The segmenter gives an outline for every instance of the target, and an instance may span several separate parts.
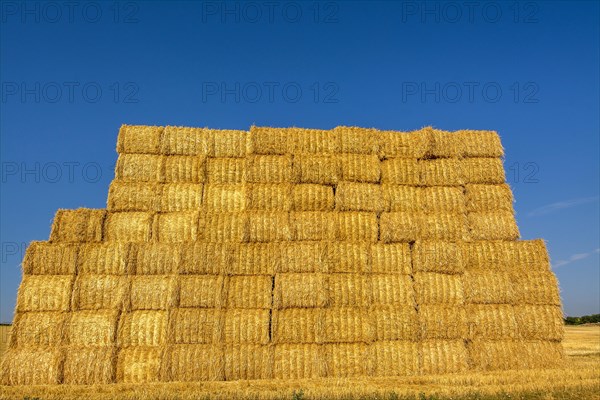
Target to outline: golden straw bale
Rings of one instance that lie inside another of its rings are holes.
[[[460,161],[461,165],[461,171],[464,183],[469,184],[500,184],[505,183],[505,173],[502,160],[498,158],[465,158]]]
[[[161,197],[162,187],[158,183],[138,182],[124,182],[116,180],[110,184],[107,203],[107,209],[111,211],[158,211],[161,206]]]
[[[462,137],[455,132],[450,132],[431,128],[427,130],[430,137],[430,147],[428,153],[429,157],[452,158],[461,157],[464,152],[464,142]]]
[[[419,160],[420,180],[420,184],[426,186],[458,186],[463,184],[462,164],[458,159],[452,158],[441,158],[439,159],[431,159]]]
[[[561,342],[537,341],[491,340],[485,340],[475,340],[467,344],[469,359],[474,368],[485,371],[490,370],[524,369],[531,368],[547,368],[560,367],[564,359],[564,354]]]
[[[468,220],[469,228],[471,240],[517,240],[520,235],[518,227],[516,223],[514,215],[512,211],[495,211],[493,212],[486,212],[468,213]]]
[[[163,181],[166,183],[201,183],[205,182],[206,166],[206,158],[203,156],[168,156],[164,158],[163,175]]]
[[[16,313],[12,328],[12,334],[10,340],[10,347],[15,347],[22,348],[32,346],[57,346],[61,344],[63,338],[66,318],[67,314],[63,312],[25,312],[23,313]]]
[[[168,315],[166,311],[156,311],[140,310],[127,313],[121,315],[118,331],[118,347],[141,346],[159,346],[165,343],[167,339]]]
[[[467,333],[466,313],[463,306],[438,304],[424,304],[419,306],[420,335],[425,339],[463,339]]]
[[[272,302],[272,290],[273,282],[270,276],[232,276],[227,278],[225,286],[226,290],[226,306],[229,308],[271,308]]]
[[[416,300],[418,305],[428,304],[462,305],[464,302],[463,280],[461,274],[445,274],[433,272],[418,272],[413,275]]]
[[[287,308],[273,311],[272,322],[272,343],[320,343],[323,338],[323,308]]]
[[[218,381],[224,380],[224,354],[223,349],[219,346],[211,344],[184,344],[170,346],[165,355],[165,380],[179,382]]]
[[[199,307],[206,308],[221,307],[224,302],[223,293],[224,277],[216,275],[184,275],[180,277],[179,290],[179,307]]]
[[[327,185],[336,184],[342,175],[340,158],[336,155],[330,155],[296,154],[293,160],[293,176],[301,183],[309,183]]]
[[[370,128],[351,127],[343,126],[334,127],[334,132],[339,135],[340,145],[340,153],[353,153],[374,154],[378,154],[379,150],[379,133],[376,129]]]
[[[418,202],[421,206],[421,210],[427,213],[447,212],[458,213],[463,213],[466,211],[464,194],[462,188],[458,187],[433,186],[429,187],[420,188],[419,192],[419,200]]]
[[[244,182],[246,178],[246,158],[208,158],[206,161],[206,182],[210,183],[233,184],[239,184]]]
[[[225,265],[225,273],[232,275],[273,275],[281,263],[282,254],[284,245],[279,243],[245,243],[241,244],[232,244],[232,252],[233,260]]]
[[[468,367],[468,362],[467,351],[463,340],[426,340],[421,343],[421,373],[425,375],[432,375],[452,373],[458,373],[466,371]]]
[[[169,340],[175,343],[182,344],[220,343],[223,338],[223,313],[221,310],[212,308],[180,308],[172,310],[170,318]]]
[[[248,344],[233,344],[225,346],[224,350],[225,366],[225,380],[229,381],[236,380],[272,379],[273,354],[273,347],[268,345]]]
[[[510,280],[510,275],[504,271],[490,270],[470,270],[465,272],[463,277],[465,296],[466,301],[470,303],[493,304],[507,304],[514,303],[515,299],[514,290],[516,289]]]
[[[285,212],[256,211],[248,213],[248,240],[251,242],[274,242],[291,240],[291,233],[289,219],[289,214]]]
[[[127,276],[88,274],[79,274],[75,282],[73,289],[73,309],[78,310],[119,309],[120,309],[124,303],[125,299],[128,294],[128,278]]]
[[[174,126],[166,126],[161,137],[160,152],[167,155],[187,155],[191,156],[198,155],[205,155],[209,153],[209,136],[206,129]]]
[[[383,209],[386,211],[418,212],[423,210],[422,197],[422,188],[414,186],[382,184],[381,187],[384,205]]]
[[[207,130],[211,142],[211,150],[209,154],[213,157],[245,157],[247,150],[247,146],[248,132],[239,130]]]
[[[248,241],[249,237],[248,226],[248,215],[241,212],[221,213],[223,212],[208,212],[200,215],[200,224],[199,231],[204,241],[209,242],[235,242],[239,243]]]
[[[219,274],[225,271],[226,266],[230,264],[233,259],[229,244],[217,243],[188,242],[181,245],[182,250],[180,257],[180,274]]]
[[[182,245],[167,243],[132,243],[129,247],[127,258],[129,269],[132,273],[139,275],[157,275],[177,273],[179,266],[182,249]]]
[[[415,297],[413,287],[413,283],[410,275],[390,274],[374,274],[370,276],[372,291],[372,304],[377,305],[414,306]]]
[[[369,310],[373,318],[375,330],[375,338],[377,341],[388,340],[415,340],[418,336],[418,330],[419,326],[417,312],[415,307],[411,305],[381,305],[379,306],[374,306]]]
[[[281,258],[276,270],[278,272],[286,273],[287,272],[320,272],[325,270],[328,257],[328,247],[326,242],[305,242],[299,241],[297,242],[289,242],[284,245],[281,251]]]
[[[465,157],[492,157],[499,158],[504,155],[504,150],[500,141],[500,138],[495,131],[471,130],[460,130],[455,132],[462,144],[462,155]]]
[[[379,231],[377,214],[368,212],[358,212],[351,211],[347,212],[340,212],[336,214],[338,227],[337,228],[339,240],[356,241],[377,242]]]
[[[273,297],[273,307],[280,309],[287,308],[324,307],[330,304],[328,285],[328,277],[320,273],[309,273],[303,272],[301,273],[281,273],[276,275]]]
[[[421,185],[421,165],[417,159],[409,158],[390,158],[381,162],[381,183],[385,184],[400,185]]]
[[[338,238],[337,219],[337,213],[333,212],[319,212],[306,211],[302,212],[290,212],[290,225],[291,227],[293,240],[299,241],[304,240],[335,240]]]
[[[419,372],[419,344],[414,342],[404,341],[385,341],[375,342],[371,347],[371,351],[373,355],[373,360],[374,368],[373,375],[378,377],[387,376],[404,376],[417,375]]]
[[[201,207],[203,200],[203,184],[187,183],[170,183],[162,185],[162,191],[160,199],[160,210],[164,212],[179,211],[185,211],[198,209]]]
[[[246,157],[246,181],[250,183],[279,183],[292,182],[292,157],[288,155],[283,156],[277,155],[250,155]]]
[[[212,212],[228,212],[243,211],[246,207],[246,190],[244,186],[239,184],[206,184],[204,190],[204,199],[203,203],[207,211]]]
[[[62,209],[57,211],[52,225],[49,242],[98,242],[102,241],[102,228],[106,213],[106,210],[98,209],[92,209],[81,208],[74,210],[68,210]]]
[[[363,343],[338,343],[334,344],[328,344],[323,346],[323,352],[325,353],[327,369],[327,377],[337,378],[371,376],[373,371],[373,359],[370,355],[369,346]]]
[[[77,256],[78,274],[97,274],[120,275],[125,274],[130,272],[128,261],[129,244],[124,243],[113,242],[109,243],[94,243],[81,245]]]
[[[357,154],[342,154],[338,155],[341,174],[341,179],[346,181],[363,182],[372,182],[376,183],[380,181],[381,175],[381,170],[379,157],[375,154],[371,155]]]
[[[510,187],[506,184],[498,184],[494,185],[482,184],[469,184],[465,186],[465,196],[466,208],[468,212],[513,211],[513,196]]]
[[[410,274],[412,270],[411,253],[410,247],[408,243],[399,243],[387,244],[377,243],[371,245],[371,260],[370,271],[373,273],[389,273]]]
[[[513,339],[516,337],[517,327],[513,306],[504,304],[486,304],[482,305],[467,305],[466,309],[468,332],[468,337],[473,340],[480,339]]]
[[[452,274],[460,274],[464,272],[465,268],[465,263],[463,257],[462,245],[456,242],[440,241],[431,241],[417,240],[412,247],[412,264],[414,271],[433,272]]]
[[[385,212],[381,214],[379,224],[380,222],[379,229],[380,240],[385,243],[396,242],[411,242],[419,238],[419,232],[421,221],[420,215],[418,214],[406,212]]]
[[[514,307],[515,318],[517,323],[517,330],[520,337],[524,339],[531,339],[554,340],[559,341],[563,339],[564,331],[564,323],[562,310],[560,306],[548,305],[518,305]]]
[[[322,346],[317,344],[279,344],[274,347],[274,356],[273,379],[300,379],[324,377],[327,371]]]
[[[520,244],[522,241],[509,242],[505,241],[493,241],[484,240],[480,241],[462,242],[463,257],[466,269],[468,270],[491,269],[508,269],[518,267],[515,263],[516,259],[514,255],[509,255],[510,243]]]
[[[514,304],[527,304],[550,305],[560,305],[560,299],[557,279],[551,271],[544,272],[523,272],[511,273],[509,276],[509,282],[512,288],[514,295],[513,299]]]
[[[326,308],[322,310],[323,342],[329,343],[346,342],[361,342],[368,343],[374,340],[375,336],[375,329],[373,317],[370,313],[368,309],[351,307],[340,307],[338,308]]]
[[[142,242],[149,241],[151,237],[151,230],[153,219],[153,214],[144,212],[112,212],[107,215],[105,223],[105,241],[132,242]]]
[[[113,346],[97,346],[93,347],[70,347],[66,353],[64,364],[64,384],[73,385],[84,385],[107,384],[114,383],[115,380],[116,350]]]
[[[504,249],[503,256],[504,263],[510,265],[512,268],[520,270],[524,272],[545,272],[550,271],[550,266],[548,253],[544,241],[540,239],[535,240],[520,241],[508,242],[500,242]]]
[[[292,207],[292,184],[248,184],[245,189],[246,191],[246,200],[248,210],[271,211],[289,211]]]
[[[270,314],[270,309],[226,309],[224,315],[224,322],[223,339],[225,343],[230,344],[248,343],[261,344],[266,344],[269,342]]]
[[[118,383],[143,383],[158,382],[160,378],[161,361],[163,357],[164,350],[159,347],[142,346],[144,347],[135,346],[130,348],[120,349],[118,353],[116,379]]]
[[[387,131],[382,131],[378,132],[379,140],[380,156],[387,158],[397,157],[400,158],[410,158],[415,159],[425,157],[430,147],[430,137],[423,129],[409,132]]]
[[[75,273],[78,252],[77,245],[60,243],[51,243],[39,241],[32,241],[29,245],[25,253],[22,265],[24,274],[29,275],[67,275]]]
[[[117,325],[119,316],[119,312],[115,310],[109,311],[76,311],[71,314],[66,326],[67,340],[70,345],[81,346],[102,346],[114,344],[116,340]]]
[[[19,349],[10,349],[5,353],[2,358],[0,382],[3,385],[9,385],[13,386],[20,385],[26,386],[35,385],[55,385],[60,383],[64,356],[61,350],[57,348],[26,347]]]
[[[280,155],[287,154],[289,150],[288,142],[291,142],[290,133],[287,128],[281,128],[263,127],[251,126],[248,141],[249,152],[254,154],[275,155]]]
[[[298,211],[328,211],[333,209],[334,205],[334,196],[333,187],[324,185],[312,184],[299,184],[292,187],[292,209]]]
[[[323,272],[334,273],[365,273],[369,271],[369,256],[370,244],[363,242],[326,242],[326,254],[325,263],[322,264]]]
[[[339,134],[333,130],[306,129],[298,128],[288,128],[287,131],[289,136],[288,143],[289,151],[294,154],[305,153],[323,153],[334,154],[340,152],[340,147]]]
[[[337,185],[335,197],[335,201],[336,209],[342,211],[367,211],[380,212],[384,210],[383,192],[380,185],[367,183],[342,182]]]
[[[164,181],[165,157],[160,155],[142,154],[119,154],[115,168],[115,180],[122,182],[141,182],[156,183]]]
[[[328,285],[328,292],[330,300],[330,305],[334,307],[368,307],[372,302],[372,294],[371,281],[370,277],[363,274],[345,274],[330,274],[327,279]]]
[[[175,243],[193,241],[199,240],[199,213],[195,211],[182,211],[180,212],[171,212],[158,214],[153,225],[152,234],[154,240],[160,242]]]
[[[119,131],[117,142],[117,152],[122,153],[144,153],[157,154],[160,150],[161,137],[165,128],[161,127],[155,126],[129,125],[122,125]]]
[[[130,310],[168,310],[176,304],[178,290],[176,277],[172,275],[144,275],[140,276],[135,276],[131,277]]]
[[[31,311],[66,311],[70,310],[71,291],[73,283],[73,275],[25,275],[18,290],[16,310],[20,312]]]

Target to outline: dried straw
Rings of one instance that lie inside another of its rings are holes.
[[[349,127],[345,126],[339,126],[334,128],[334,132],[339,135],[340,143],[340,153],[346,153],[379,154],[379,136],[377,130],[370,128]]]
[[[199,213],[194,211],[183,211],[181,212],[171,212],[158,214],[153,222],[152,233],[153,239],[160,242],[175,243],[194,241],[198,240],[199,236]]]
[[[175,273],[178,271],[180,263],[182,249],[183,245],[167,243],[132,243],[129,247],[127,261],[129,270],[138,275],[163,275]]]
[[[461,160],[461,171],[464,183],[469,184],[501,184],[505,183],[505,174],[502,160],[498,158],[466,158]]]
[[[139,153],[158,154],[160,151],[161,137],[163,133],[164,127],[131,125],[122,125],[120,129],[117,141],[117,152],[122,153]]]
[[[162,188],[158,183],[136,182],[124,182],[115,180],[110,184],[107,203],[107,209],[111,211],[158,211],[161,206],[161,196]]]
[[[141,383],[158,382],[160,378],[161,360],[163,360],[163,350],[158,347],[136,347],[138,346],[119,350],[118,354],[116,375],[118,383]]]
[[[222,276],[214,275],[188,275],[181,276],[179,285],[180,289],[179,298],[179,307],[204,308],[216,308],[221,307],[224,303],[223,290],[224,280]]]
[[[518,228],[512,211],[494,211],[492,212],[474,212],[468,214],[469,233],[472,240],[517,240],[520,236]]]
[[[321,153],[334,154],[340,152],[340,139],[339,135],[336,131],[332,130],[304,129],[300,128],[287,128],[286,131],[289,137],[288,140],[288,148],[290,152],[294,154],[311,153]]]
[[[417,240],[412,248],[412,264],[414,271],[434,272],[450,274],[460,274],[464,272],[465,265],[463,257],[462,245],[456,242],[438,241],[429,241]]]
[[[117,161],[115,169],[115,181],[122,182],[141,182],[156,183],[164,181],[165,161],[166,157],[158,155],[144,154],[120,154]]]
[[[486,304],[484,305],[470,305],[466,306],[467,321],[468,327],[468,336],[471,340],[486,339],[512,339],[516,338],[518,329],[513,306],[502,304]]]
[[[223,314],[220,309],[208,308],[204,309],[198,308],[180,308],[175,310],[170,314],[171,324],[169,331],[169,340],[177,344],[189,344],[218,343],[222,341],[223,337]]]
[[[373,357],[374,370],[373,375],[378,377],[385,376],[404,376],[417,375],[419,372],[419,344],[414,342],[401,340],[403,341],[384,341],[376,342],[371,346],[371,350]]]
[[[246,157],[246,181],[250,183],[279,183],[292,182],[292,156],[266,155],[250,155]]]
[[[328,344],[323,346],[323,350],[326,358],[327,372],[327,377],[338,378],[367,376],[372,375],[373,366],[372,363],[372,357],[369,356],[369,346],[362,343],[341,343],[337,344]]]
[[[269,346],[254,344],[233,344],[225,346],[224,352],[225,364],[225,380],[229,381],[234,380],[267,379],[272,378],[273,354],[273,347]]]
[[[544,272],[518,272],[510,274],[509,279],[513,294],[513,298],[514,304],[551,305],[560,306],[560,299],[557,279],[551,271]]]
[[[61,312],[25,312],[16,314],[14,320],[12,328],[12,333],[10,341],[10,347],[15,348],[25,348],[35,346],[44,347],[57,346],[61,345],[63,341],[66,318],[68,314]]]
[[[64,376],[63,383],[70,385],[84,385],[109,384],[115,382],[116,350],[113,346],[98,346],[96,347],[70,347],[66,353],[64,364]]]
[[[170,183],[202,183],[206,180],[205,176],[207,172],[206,159],[204,156],[199,156],[195,157],[189,156],[166,156],[163,161],[163,170],[161,182]]]
[[[272,277],[258,275],[256,276],[232,276],[227,278],[225,283],[226,297],[226,306],[229,308],[247,308],[245,309],[255,308],[270,309],[272,301]]]
[[[297,241],[308,240],[333,240],[337,239],[338,231],[336,228],[337,222],[337,213],[333,212],[326,212],[306,211],[304,212],[294,212],[290,213],[290,223],[293,240]]]
[[[209,139],[209,155],[213,157],[245,157],[247,150],[248,131],[232,130],[210,130],[206,129]]]
[[[246,207],[247,200],[246,197],[246,191],[243,185],[235,184],[206,184],[204,190],[204,205],[206,210],[210,212],[230,212],[243,211]]]
[[[376,183],[380,182],[381,174],[379,157],[375,154],[371,155],[355,154],[341,154],[338,156],[341,174],[341,179],[345,181],[356,182],[371,182]]]
[[[1,372],[0,383],[4,385],[24,385],[28,386],[33,385],[54,385],[60,383],[62,376],[62,368],[64,356],[60,348],[32,347],[27,347],[19,349],[10,349],[3,355],[2,362],[0,369]]]
[[[116,338],[117,324],[119,316],[119,312],[114,310],[110,311],[78,311],[71,313],[70,318],[67,322],[66,329],[66,336],[69,344],[75,346],[107,346],[115,343]]]
[[[317,344],[279,344],[274,347],[273,379],[302,379],[324,377],[327,372],[326,362],[322,347]]]
[[[166,343],[167,335],[168,315],[166,311],[156,311],[140,310],[123,314],[120,319],[118,331],[118,347],[143,346],[160,346]]]
[[[375,329],[375,338],[377,341],[400,340],[414,340],[418,339],[418,330],[419,326],[417,312],[414,306],[410,305],[382,305],[378,306],[373,306],[370,310],[371,315],[372,313]]]
[[[177,297],[178,291],[176,278],[171,275],[145,275],[131,277],[130,302],[129,309],[134,310],[166,310],[172,308],[177,302]]]
[[[547,368],[560,367],[564,359],[564,355],[562,346],[559,342],[539,341],[492,340],[475,340],[468,343],[468,353],[470,361],[474,368],[481,370],[497,370],[518,369]]]
[[[131,272],[130,267],[127,260],[129,248],[129,244],[118,242],[112,242],[108,243],[99,243],[81,244],[77,257],[77,268],[78,274],[122,275]]]
[[[322,342],[327,343],[352,342],[361,342],[368,343],[373,341],[375,336],[375,329],[373,319],[367,309],[351,307],[340,307],[338,308],[328,308],[322,309],[321,319],[322,318],[323,333]]]
[[[469,184],[465,186],[465,199],[466,207],[468,212],[513,211],[513,196],[510,187],[506,184],[493,185],[483,184]]]
[[[467,319],[464,307],[455,305],[433,304],[424,304],[419,306],[419,311],[420,333],[421,337],[425,339],[463,339],[467,333]]]
[[[416,301],[418,305],[427,304],[440,304],[460,306],[464,303],[463,280],[461,275],[457,274],[444,274],[432,272],[416,272],[413,277],[414,278]]]
[[[19,288],[17,296],[17,303],[16,308],[18,312],[35,311],[68,311],[70,307],[71,292],[73,281],[73,275],[25,275]]]
[[[326,250],[322,271],[332,273],[367,273],[369,270],[369,262],[370,244],[365,242],[343,242],[325,242]]]
[[[197,210],[196,209],[200,208],[203,202],[203,184],[187,183],[170,183],[163,185],[160,200],[160,210],[164,212]]]
[[[431,374],[437,374],[458,373],[466,371],[468,367],[468,360],[466,348],[463,340],[426,340],[421,343],[421,373],[426,375]]]
[[[266,344],[269,342],[270,314],[270,310],[266,309],[227,309],[224,313],[224,324],[223,339],[225,343],[230,344],[248,343],[261,344]]]
[[[284,343],[321,343],[323,340],[323,308],[285,308],[287,309],[273,310],[272,321],[272,342],[277,344]]]
[[[202,243],[198,242],[194,243],[189,242],[181,245],[180,262],[180,273],[185,274],[220,274],[231,263],[232,259],[229,245],[220,243]]]
[[[300,273],[285,273],[277,274],[275,278],[275,285],[274,289],[273,306],[279,309],[285,308],[324,307],[330,304],[328,276],[320,273],[309,273],[304,272]]]
[[[381,184],[404,185],[421,185],[421,165],[417,159],[407,158],[390,158],[381,162]]]
[[[207,242],[219,243],[220,242],[234,242],[239,243],[248,241],[249,238],[247,214],[234,212],[235,213],[206,212],[200,215],[198,232],[200,233],[200,238]]]
[[[126,276],[87,274],[80,274],[75,281],[73,289],[73,309],[78,310],[121,309],[129,292],[128,278]]]
[[[408,243],[397,243],[389,244],[377,243],[371,245],[370,252],[371,261],[370,270],[374,273],[391,273],[410,274],[412,270],[411,253],[410,247]]]
[[[249,210],[264,211],[289,211],[292,207],[292,184],[249,184],[245,187],[246,195],[246,203]]]
[[[395,157],[402,158],[410,158],[415,159],[420,158],[424,158],[429,150],[430,144],[430,137],[422,130],[418,130],[409,132],[387,131],[378,131],[380,156],[386,158],[391,158]]]
[[[170,346],[165,355],[166,373],[165,380],[170,381],[183,382],[206,381],[217,381],[224,380],[224,354],[223,350],[220,346],[209,344],[184,344]]]
[[[519,290],[516,288],[520,283],[513,285],[510,279],[510,274],[504,271],[486,270],[470,270],[465,273],[463,278],[465,293],[465,300],[471,303],[490,304],[510,304],[515,302],[514,290]]]
[[[515,317],[517,324],[517,330],[520,337],[524,339],[535,339],[559,341],[563,339],[564,331],[564,323],[562,310],[560,306],[546,305],[519,305],[514,307]]]
[[[272,212],[256,211],[247,213],[248,221],[248,237],[250,242],[273,242],[291,240],[291,233],[289,221],[289,214],[286,212]]]
[[[161,139],[160,152],[167,155],[187,155],[191,156],[198,155],[205,155],[209,153],[210,146],[208,130],[200,128],[181,127],[173,126],[168,126],[164,128]]]
[[[69,275],[75,273],[76,267],[78,250],[76,245],[61,243],[52,243],[37,241],[31,242],[27,249],[22,263],[23,269],[23,273],[27,275]]]
[[[301,183],[309,183],[327,185],[334,185],[341,179],[342,173],[340,160],[337,156],[330,155],[296,154],[293,160],[293,177]]]
[[[372,293],[372,304],[377,305],[411,306],[414,306],[414,298],[413,283],[410,275],[390,274],[374,274],[369,278],[371,279]]]
[[[261,127],[251,126],[248,143],[249,151],[254,154],[275,155],[282,155],[288,153],[290,136],[288,129],[282,128]]]
[[[276,271],[284,273],[289,272],[321,272],[326,270],[328,255],[328,249],[327,242],[309,241],[304,242],[300,241],[288,242],[281,250],[281,257],[280,261],[277,265]]]
[[[467,157],[492,157],[499,158],[504,156],[504,150],[500,142],[500,138],[495,131],[469,130],[461,130],[454,133],[462,144],[462,156]]]
[[[104,229],[106,241],[127,242],[140,242],[149,241],[151,237],[151,229],[153,218],[152,213],[140,212],[112,212],[107,215]]]
[[[464,141],[462,137],[455,132],[451,132],[429,128],[426,133],[430,135],[430,145],[428,153],[428,156],[439,158],[456,158],[462,156],[464,152]]]
[[[245,243],[243,244],[232,244],[229,252],[232,257],[231,261],[226,264],[224,271],[230,275],[274,275],[276,271],[281,263],[283,248],[283,243]]]
[[[460,160],[453,158],[441,158],[439,159],[431,159],[419,160],[418,166],[420,173],[419,184],[426,186],[456,186],[464,184],[463,167]]]
[[[337,213],[337,223],[338,239],[344,241],[354,241],[377,242],[379,233],[378,218],[376,213],[364,212],[358,212],[350,211],[348,212],[341,212]]]
[[[337,185],[335,197],[335,205],[337,210],[344,211],[366,211],[379,212],[383,211],[384,207],[383,192],[380,185],[375,184],[363,183],[342,182]]]
[[[292,209],[296,211],[328,211],[333,210],[334,204],[334,195],[333,188],[330,186],[314,184],[299,184],[292,187]]]
[[[233,184],[239,184],[245,182],[246,172],[246,160],[243,158],[208,158],[206,161],[206,182],[210,183]]]
[[[55,216],[50,235],[50,242],[98,242],[102,240],[102,227],[106,212],[105,210],[80,208],[75,210],[58,210]]]

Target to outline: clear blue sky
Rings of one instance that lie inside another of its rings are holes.
[[[0,321],[11,321],[19,281],[22,250],[30,240],[47,240],[54,212],[60,208],[105,207],[108,186],[114,173],[116,135],[121,124],[187,125],[248,130],[250,124],[331,128],[341,124],[401,130],[409,130],[429,125],[448,130],[468,128],[498,130],[507,153],[505,164],[516,198],[517,219],[524,239],[546,238],[568,315],[600,313],[599,238],[599,6],[597,2],[476,2],[426,3],[420,2],[206,2],[73,2],[69,4],[2,2],[1,53],[2,110],[0,123],[2,168],[1,217]]]

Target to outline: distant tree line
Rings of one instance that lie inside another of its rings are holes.
[[[569,316],[565,318],[564,319],[566,325],[577,325],[589,323],[600,323],[600,314],[591,314],[593,315],[588,315],[577,317],[571,317]]]

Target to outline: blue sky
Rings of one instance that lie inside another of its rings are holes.
[[[431,125],[443,129],[490,129],[500,132],[506,151],[507,178],[515,193],[517,219],[523,239],[545,238],[560,285],[567,315],[600,313],[599,236],[599,26],[599,2],[289,2],[48,2],[6,2],[1,2],[1,151],[2,166],[1,215],[0,322],[11,321],[21,271],[19,266],[24,248],[30,240],[47,240],[54,212],[60,208],[105,207],[108,186],[114,174],[116,135],[121,124],[187,125],[248,130],[249,125],[294,126],[321,128],[349,125],[405,130]]]

